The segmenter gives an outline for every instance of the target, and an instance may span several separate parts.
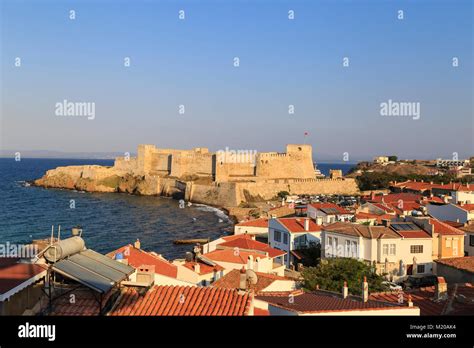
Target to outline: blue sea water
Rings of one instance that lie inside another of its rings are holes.
[[[194,238],[216,238],[229,232],[233,224],[222,212],[210,207],[195,205],[180,210],[178,201],[168,198],[145,196],[136,196],[118,193],[88,193],[69,190],[49,189],[25,186],[25,181],[36,179],[42,176],[46,170],[62,166],[87,164],[112,165],[112,160],[43,159],[22,159],[18,162],[8,158],[0,158],[0,243],[26,243],[34,239],[50,237],[51,227],[61,225],[61,237],[70,236],[71,228],[76,225],[83,225],[83,236],[88,247],[102,253],[106,253],[134,241],[139,237],[143,249],[159,253],[168,258],[181,258],[193,247],[189,245],[174,245],[172,240]],[[70,208],[71,199],[75,201],[75,209]]]
[[[25,185],[26,181],[40,178],[47,170],[61,166],[91,164],[112,165],[113,160],[43,159],[22,159],[18,162],[9,158],[0,158],[0,243],[26,243],[34,239],[50,237],[51,227],[61,225],[62,237],[69,236],[72,227],[80,224],[83,228],[83,235],[87,246],[99,252],[106,253],[134,241],[139,237],[143,249],[159,253],[168,258],[181,258],[191,249],[191,245],[174,245],[173,240],[179,239],[202,238],[214,239],[232,230],[232,223],[222,212],[210,207],[195,205],[180,210],[178,201],[168,198],[149,196],[138,196],[114,193],[90,193],[67,190],[39,188]],[[352,165],[344,164],[328,164],[324,163],[317,166],[326,175],[330,169],[341,169],[346,173]],[[71,210],[71,200],[74,200],[75,208]]]

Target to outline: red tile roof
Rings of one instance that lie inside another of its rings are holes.
[[[268,316],[270,315],[269,311],[264,309],[258,308],[254,308],[254,316]]]
[[[460,208],[468,212],[474,212],[474,204],[461,204],[463,205],[458,205]]]
[[[254,285],[250,284],[250,289],[256,292],[260,292],[269,286],[273,283],[278,280],[288,281],[292,281],[290,278],[258,272],[256,272],[257,276],[257,284]],[[211,285],[219,288],[234,289],[238,289],[240,286],[240,270],[234,269],[227,274],[216,281]]]
[[[313,220],[309,219],[309,231],[306,231],[304,227],[305,222],[306,218],[278,218],[277,221],[285,227],[291,233],[300,233],[317,232],[321,231],[321,226],[316,224]]]
[[[388,203],[387,205],[392,209],[399,214],[403,214],[403,213],[408,211],[419,210],[421,206],[419,203],[415,202],[403,202],[403,204],[399,207],[397,202],[393,202],[395,203]]]
[[[163,275],[174,278],[178,277],[177,276],[177,266],[171,263],[159,255],[150,253],[140,249],[135,248],[133,245],[130,244],[107,254],[108,257],[115,259],[115,255],[121,253],[123,254],[123,258],[128,260],[128,264],[134,268],[138,268],[144,265],[155,265],[155,273]]]
[[[270,247],[269,245],[261,242],[246,238],[238,238],[219,244],[217,246],[228,248],[238,248],[241,250],[256,250],[264,252],[267,252],[270,257],[274,258],[285,254],[285,252],[281,250]]]
[[[195,267],[198,263],[199,265],[199,270],[198,274],[201,275],[209,274],[210,273],[215,273],[213,272],[224,270],[223,266],[218,265],[212,266],[200,261],[196,262],[192,261],[194,262],[184,262],[183,266],[193,271],[195,271]]]
[[[329,232],[333,232],[351,236],[367,238],[367,239],[396,238],[401,238],[396,232],[389,228],[384,226],[371,226],[363,225],[355,223],[343,222],[336,222],[328,225],[323,226],[323,230]]]
[[[62,296],[53,301],[52,311],[48,315],[57,316],[96,316],[100,315],[100,308],[98,300],[89,289],[75,289],[66,296]],[[112,295],[111,290],[102,298],[102,308],[104,308]],[[74,303],[71,302],[71,295],[74,295]]]
[[[252,240],[256,238],[252,235],[248,234],[241,234],[237,235],[234,235],[224,236],[220,238],[226,241],[231,241],[237,239],[244,238]]]
[[[261,253],[230,249],[223,249],[219,250],[215,250],[211,252],[205,254],[202,256],[212,261],[219,262],[219,261],[224,262],[240,264],[247,264],[248,258],[249,256],[253,256],[254,261],[257,257],[262,258],[268,257],[266,255]]]
[[[393,209],[381,203],[379,203],[371,202],[371,204],[380,209],[385,211],[387,213],[394,213]]]
[[[408,308],[407,306],[396,303],[373,300],[369,300],[364,303],[361,298],[356,296],[348,296],[345,300],[340,293],[318,290],[312,292],[290,292],[270,293],[263,295],[258,295],[256,299],[264,301],[276,307],[282,308],[291,311],[301,313],[322,313],[337,312],[356,311],[379,310],[386,310]]]
[[[46,275],[46,268],[37,264],[27,263],[19,263],[19,258],[0,257],[0,297],[2,297],[11,291],[18,287],[18,292],[22,288],[28,285],[29,282]]]
[[[382,195],[376,195],[373,199],[369,199],[370,202],[378,202],[393,203],[397,203],[401,200],[405,205],[407,201],[408,202],[417,202],[421,200],[423,196],[411,193],[390,193],[392,194]]]
[[[328,215],[347,214],[351,214],[351,212],[338,205],[334,203],[326,202],[322,202],[318,203],[312,203],[307,205],[310,206],[314,208],[319,210],[324,209],[335,209],[337,212],[337,214],[330,214]]]
[[[410,238],[421,239],[426,238],[430,239],[432,238],[426,231],[422,230],[416,230],[412,231],[399,231],[395,232],[397,233],[404,238]]]
[[[435,300],[435,286],[421,288],[409,291],[402,292],[404,302],[408,300],[408,295],[410,295],[415,306],[420,307],[420,315],[425,316],[454,315],[472,315],[474,312],[474,286],[470,283],[461,283],[457,284],[448,284],[448,298],[443,300]],[[400,296],[400,292],[389,292],[385,293],[373,293],[369,295],[370,299],[396,303],[398,303]]]
[[[437,263],[455,268],[459,270],[465,271],[467,272],[474,273],[474,256],[466,256],[464,257],[449,258],[439,259],[435,260]]]
[[[405,188],[416,191],[423,191],[435,189],[440,189],[458,191],[473,191],[474,189],[473,185],[458,183],[449,183],[441,185],[442,184],[433,184],[426,182],[405,181],[407,182],[404,182],[399,183],[391,185],[394,187]]]
[[[446,223],[445,223],[433,218],[429,218],[429,223],[434,226],[434,232],[439,234],[442,235],[464,235],[464,232]]]
[[[405,188],[416,191],[422,191],[431,190],[432,186],[433,185],[428,182],[420,182],[410,181],[406,181],[404,182],[398,183],[391,185],[394,187]]]
[[[220,288],[210,287],[174,286],[156,286],[151,289],[142,295],[139,291],[133,288],[125,288],[115,307],[109,315],[116,316],[239,316],[248,315],[252,302],[252,296],[248,293],[241,294],[234,290]]]
[[[267,228],[268,226],[268,219],[266,218],[261,218],[257,219],[246,221],[241,222],[235,225],[238,226],[243,226],[256,227]]]
[[[381,215],[369,213],[361,212],[355,214],[356,219],[361,220],[375,219],[378,223],[381,223],[383,219],[384,220],[390,220],[395,217],[393,216],[395,215],[385,214]]]

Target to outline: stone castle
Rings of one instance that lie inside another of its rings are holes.
[[[241,150],[236,151],[228,150],[212,153],[206,148],[195,148],[191,150],[162,149],[151,145],[139,145],[136,157],[120,157],[116,159],[114,167],[118,169],[132,172],[138,175],[153,175],[186,179],[207,177],[216,182],[243,181],[257,181],[271,179],[315,179],[315,174],[312,156],[312,145],[299,145],[289,144],[286,153],[269,152],[259,153],[255,151]]]
[[[244,202],[266,201],[276,199],[279,192],[286,191],[291,194],[335,194],[350,195],[360,193],[354,179],[344,178],[340,170],[330,171],[330,178],[316,178],[312,157],[312,147],[308,145],[287,145],[286,153],[269,152],[261,153],[254,151],[219,151],[213,154],[206,148],[195,148],[191,150],[162,149],[151,145],[139,145],[136,157],[118,157],[112,167],[89,165],[61,167],[47,171],[43,177],[34,181],[34,185],[45,187],[63,188],[94,192],[125,192],[133,194],[149,195],[180,196],[189,201],[218,206],[228,207],[237,206]]]
[[[161,149],[151,145],[139,145],[136,157],[126,158],[122,157],[116,158],[114,168],[122,172],[128,172],[158,181],[157,191],[166,194],[177,189],[184,193],[186,200],[208,204],[224,206],[234,206],[244,202],[261,201],[274,199],[279,191],[286,191],[292,194],[357,194],[359,191],[355,180],[343,178],[340,170],[331,170],[330,178],[320,179],[316,178],[312,156],[312,145],[306,145],[288,144],[285,153],[272,152],[240,151],[219,151],[213,154],[206,148],[195,148],[191,150]]]

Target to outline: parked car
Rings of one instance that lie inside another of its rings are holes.
[[[409,276],[406,280],[401,283],[402,288],[405,289],[410,289],[414,288],[427,287],[435,285],[437,282],[437,277],[434,275],[411,275],[413,276]]]
[[[402,290],[402,286],[393,282],[387,281],[382,282],[382,284],[388,287],[391,291],[395,291]]]

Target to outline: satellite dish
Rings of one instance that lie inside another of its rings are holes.
[[[257,284],[258,280],[258,278],[257,274],[253,270],[249,269],[247,271],[246,269],[246,274],[247,280],[249,283],[249,284],[253,285]]]

